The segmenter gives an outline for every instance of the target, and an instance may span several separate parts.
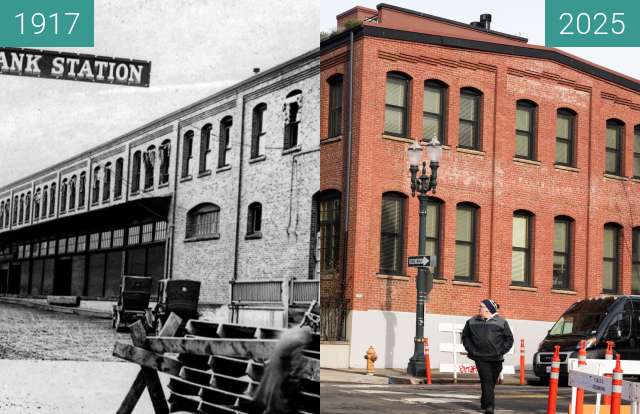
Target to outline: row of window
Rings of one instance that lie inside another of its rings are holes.
[[[411,76],[399,72],[388,72],[386,82],[384,125],[384,133],[392,136],[407,137],[410,109]],[[423,107],[423,139],[428,140],[436,136],[442,144],[447,144],[446,122],[449,88],[447,84],[438,80],[428,80],[424,82]],[[482,92],[474,88],[462,88],[459,92],[458,147],[482,151]],[[518,100],[516,104],[516,113],[514,137],[516,158],[536,160],[539,145],[537,137],[538,105],[534,102],[527,100]],[[556,164],[575,167],[577,161],[576,152],[576,137],[577,113],[569,108],[559,108],[556,114]],[[625,123],[616,119],[608,119],[606,123],[605,156],[605,173],[623,176]],[[342,124],[343,76],[338,74],[329,78],[328,137],[340,136]],[[640,125],[633,127],[633,177],[640,177]]]
[[[405,253],[405,213],[406,195],[391,192],[383,194],[381,208],[380,253],[379,271],[383,274],[404,275]],[[478,221],[479,207],[470,203],[459,203],[456,208],[455,253],[454,280],[477,281],[477,252],[480,228]],[[531,286],[533,282],[532,254],[534,242],[533,223],[535,216],[527,211],[519,210],[513,213],[512,232],[512,265],[511,284],[518,286]],[[330,191],[328,196],[320,201],[320,268],[323,273],[338,271],[340,211],[340,193]],[[572,289],[572,269],[574,246],[574,219],[564,216],[559,216],[554,219],[553,237],[553,289]],[[618,293],[620,289],[620,265],[622,228],[619,224],[609,223],[604,227],[602,288],[604,293]],[[434,277],[441,278],[442,251],[441,240],[443,202],[430,197],[427,207],[427,220],[425,232],[426,254],[437,257],[439,262],[434,267]],[[640,294],[640,228],[634,228],[632,246],[632,291]]]
[[[211,203],[203,203],[191,209],[187,214],[185,238],[189,239],[198,238],[216,238],[220,236],[219,230],[220,212],[219,206]],[[246,238],[261,238],[262,204],[255,202],[248,205],[247,226]]]
[[[167,225],[166,221],[157,221],[116,229],[86,234],[77,235],[56,239],[36,241],[31,243],[18,244],[15,248],[17,259],[25,259],[78,253],[131,246],[148,243],[165,241],[166,237]]]

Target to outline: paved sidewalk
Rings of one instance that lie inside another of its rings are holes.
[[[71,361],[4,360],[0,360],[0,414],[103,414],[112,414],[116,412],[139,371],[139,366],[131,363],[119,362]],[[152,405],[147,391],[145,390],[133,414],[142,414],[153,413]],[[166,386],[168,378],[160,372],[160,378],[165,388],[165,395],[169,395]]]

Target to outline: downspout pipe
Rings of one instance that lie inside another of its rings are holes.
[[[178,119],[177,126],[177,136],[176,143],[174,176],[171,214],[169,228],[170,226],[169,237],[166,242],[168,250],[169,250],[167,268],[165,272],[165,277],[169,279],[173,278],[174,249],[175,235],[175,223],[177,203],[177,199],[179,178],[178,179],[179,169],[181,134],[182,129],[180,121]]]
[[[243,167],[244,145],[245,123],[245,108],[246,104],[245,97],[242,96],[241,120],[240,137],[240,153],[238,179],[238,193],[237,200],[236,223],[236,233],[234,251],[234,262],[233,281],[237,280],[238,275],[240,232],[240,226],[241,208]]]
[[[343,242],[342,279],[341,277],[341,293],[344,297],[346,285],[347,269],[348,245],[349,211],[350,189],[351,164],[352,150],[352,131],[353,85],[353,58],[354,35],[353,30],[351,30],[349,44],[349,71],[348,75],[349,79],[348,106],[347,133],[347,140],[346,145],[347,149],[345,162],[344,185],[344,219]]]

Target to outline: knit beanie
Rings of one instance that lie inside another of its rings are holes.
[[[491,314],[495,314],[499,308],[499,305],[494,301],[490,299],[485,299],[481,302],[484,304]]]

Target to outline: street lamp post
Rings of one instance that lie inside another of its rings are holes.
[[[419,239],[418,254],[423,257],[426,253],[426,225],[428,192],[435,193],[437,182],[437,172],[442,154],[442,147],[435,136],[427,145],[427,150],[430,161],[431,176],[426,175],[426,161],[422,162],[421,176],[417,177],[422,151],[421,145],[415,142],[408,148],[408,156],[410,167],[412,197],[418,192],[419,206]],[[407,374],[417,377],[422,377],[425,373],[424,346],[423,342],[424,334],[424,310],[428,295],[432,287],[432,276],[430,271],[428,275],[426,267],[419,267],[416,282],[417,292],[416,315],[416,334],[414,340],[414,353],[408,362]]]

